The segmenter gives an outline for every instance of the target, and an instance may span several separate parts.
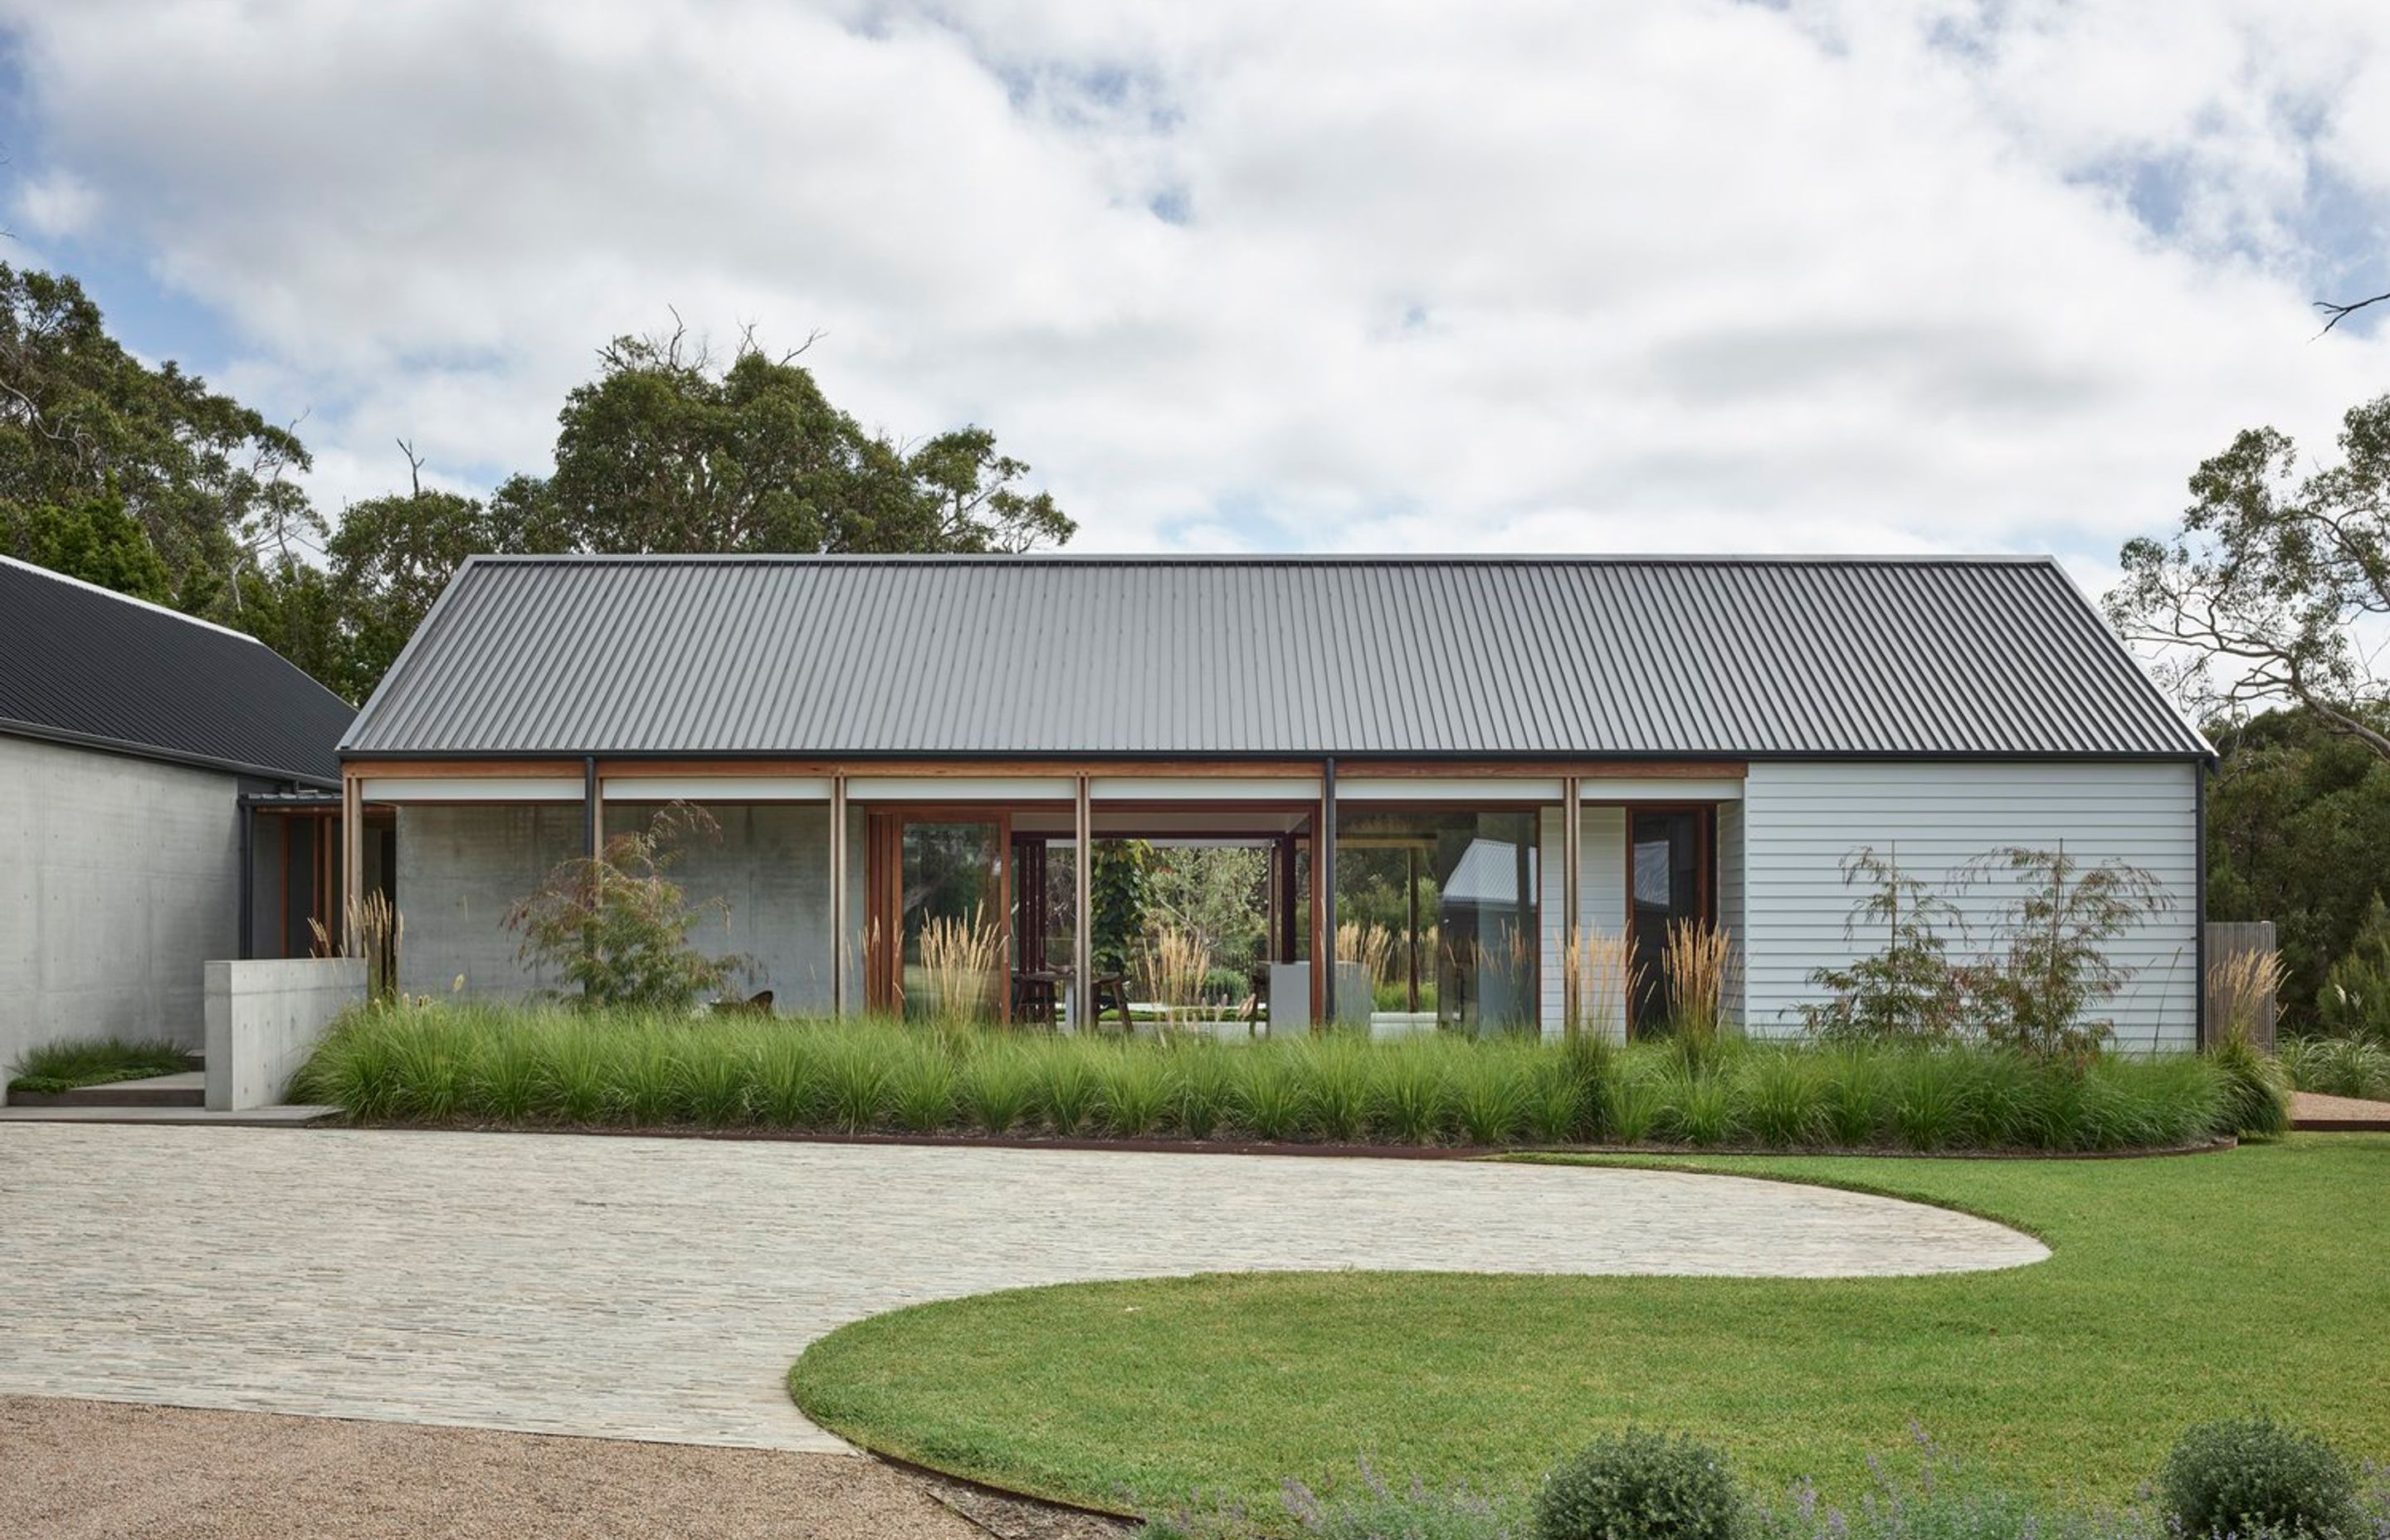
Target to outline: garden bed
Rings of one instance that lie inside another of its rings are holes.
[[[7,1086],[12,1103],[29,1106],[44,1105],[64,1093],[86,1087],[189,1072],[198,1067],[192,1052],[165,1039],[135,1041],[109,1038],[58,1041],[28,1051],[16,1064]]]
[[[1132,1146],[1136,1148],[1466,1154],[1553,1147],[2047,1153],[2119,1152],[2201,1148],[2232,1133],[2226,1081],[2212,1062],[2196,1057],[2049,1060],[1978,1047],[1913,1049],[1723,1043],[1696,1055],[1668,1042],[1627,1046],[1439,1034],[1381,1044],[1333,1034],[1281,1042],[1097,1038],[889,1023],[671,1018],[626,1012],[441,1005],[357,1010],[334,1026],[291,1089],[296,1098],[336,1104],[359,1123]]]

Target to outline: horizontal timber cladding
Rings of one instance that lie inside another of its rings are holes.
[[[1881,949],[1878,933],[1845,934],[1855,892],[1843,884],[1839,864],[1862,846],[1895,857],[1905,871],[1941,885],[1972,857],[1999,846],[2054,847],[2089,865],[2115,857],[2145,869],[2163,884],[2171,905],[2113,944],[2111,956],[2135,974],[2107,1007],[2119,1046],[2131,1050],[2192,1046],[2196,1033],[2198,857],[2195,764],[2186,764],[2007,762],[1960,763],[1857,762],[1753,764],[1742,805],[1741,872],[1746,1020],[1754,1035],[1797,1032],[1796,1006],[1824,997],[1808,974]],[[1978,944],[2016,888],[1996,879],[1956,898]],[[1953,938],[1953,955],[1965,955],[1968,944]]]

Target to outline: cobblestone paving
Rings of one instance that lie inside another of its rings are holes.
[[[1994,1224],[1932,1208],[1819,1188],[1688,1174],[1418,1161],[820,1145],[615,1137],[0,1123],[0,1392],[712,1444],[837,1451],[844,1446],[801,1417],[783,1391],[785,1369],[809,1341],[842,1323],[906,1304],[1012,1286],[1218,1270],[1364,1268],[1805,1277],[1954,1271],[2026,1264],[2048,1254],[2037,1241]]]

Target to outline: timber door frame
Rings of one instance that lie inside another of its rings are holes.
[[[865,981],[867,1010],[902,1018],[905,1007],[903,980],[903,833],[907,824],[978,824],[994,826],[997,860],[991,917],[998,929],[1000,950],[995,1003],[997,1020],[1009,1021],[1011,987],[1017,955],[1011,911],[1013,874],[1011,807],[978,804],[908,803],[874,807],[867,812],[867,840]]]

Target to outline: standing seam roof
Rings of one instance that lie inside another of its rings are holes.
[[[348,754],[588,754],[1240,756],[2205,757],[2209,747],[2152,684],[2056,563],[2047,558],[1102,558],[1039,557],[479,558],[462,569],[342,743]]]

